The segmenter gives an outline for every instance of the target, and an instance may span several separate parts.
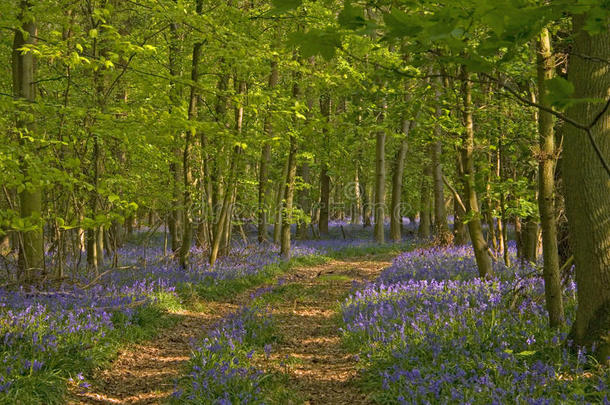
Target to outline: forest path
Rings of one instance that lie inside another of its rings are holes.
[[[352,354],[345,351],[341,345],[336,316],[339,303],[351,289],[354,281],[363,282],[375,279],[385,267],[389,266],[391,257],[378,255],[360,258],[337,259],[317,266],[295,268],[282,277],[287,281],[269,295],[268,299],[283,339],[273,347],[273,352],[269,359],[258,365],[262,370],[282,372],[288,376],[290,389],[299,393],[305,404],[362,404],[369,403],[354,385],[356,373],[356,362]],[[95,373],[91,387],[84,390],[73,386],[68,404],[163,404],[174,390],[174,383],[183,372],[191,353],[191,342],[201,339],[210,326],[249,301],[252,289],[225,301],[204,301],[198,311],[181,311],[170,314],[178,319],[175,325],[162,331],[153,340],[131,345],[121,351],[110,367]]]
[[[386,256],[334,260],[321,266],[298,269],[291,282],[271,293],[267,298],[278,326],[281,331],[282,340],[274,345],[270,358],[259,365],[264,370],[281,372],[288,376],[290,389],[299,393],[305,405],[344,404],[367,404],[371,403],[356,385],[357,370],[355,357],[342,346],[337,318],[340,304],[352,288],[354,282],[365,282],[374,280],[382,270],[390,265],[390,257]]]

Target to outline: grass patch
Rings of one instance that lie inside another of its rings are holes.
[[[188,303],[192,303],[198,299],[217,301],[223,300],[244,292],[249,289],[272,282],[278,276],[284,274],[296,268],[324,264],[330,260],[329,256],[313,255],[296,257],[288,261],[283,261],[265,266],[260,272],[255,275],[241,278],[226,280],[215,280],[209,279],[197,284],[186,283],[178,286],[177,291],[182,301]]]
[[[414,248],[415,244],[413,241],[405,241],[405,242],[381,244],[370,244],[359,246],[351,246],[339,249],[328,253],[329,257],[338,259],[353,258],[369,256],[395,255]]]

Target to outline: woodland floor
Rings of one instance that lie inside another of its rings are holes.
[[[334,260],[318,266],[294,268],[285,278],[286,282],[265,299],[269,303],[283,339],[274,345],[272,355],[267,359],[262,359],[257,366],[263,370],[281,372],[287,376],[289,388],[297,392],[306,404],[365,404],[370,402],[355,386],[356,368],[356,359],[341,346],[337,320],[339,303],[351,289],[354,281],[361,282],[375,279],[384,268],[390,266],[388,255],[349,259]],[[174,326],[163,330],[155,339],[123,349],[110,367],[95,374],[90,388],[84,392],[74,389],[69,404],[155,404],[164,403],[174,390],[174,382],[183,373],[191,351],[191,342],[200,339],[211,325],[240,306],[248,303],[251,291],[247,291],[227,301],[204,301],[198,311],[184,311],[171,313],[177,320]]]

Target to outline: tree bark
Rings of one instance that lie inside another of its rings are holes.
[[[574,245],[578,305],[575,323],[570,334],[577,344],[589,346],[597,343],[597,356],[606,363],[610,355],[610,267],[610,178],[593,146],[593,140],[606,163],[610,160],[610,114],[607,110],[599,116],[605,104],[586,102],[573,105],[568,111],[569,117],[590,127],[589,134],[567,124],[564,141],[563,169],[567,214],[571,240]],[[585,31],[586,15],[573,17],[574,33],[573,52],[570,56],[568,77],[575,87],[574,98],[608,100],[610,96],[610,65],[599,61],[610,61],[610,26],[594,37]]]
[[[557,157],[553,118],[552,113],[540,110],[538,116],[538,127],[540,146],[538,181],[538,203],[541,221],[543,253],[546,308],[548,312],[550,326],[554,328],[562,326],[565,318],[562,297],[562,290],[559,269],[560,269],[557,238],[557,229],[555,215],[555,169]],[[547,99],[547,88],[546,81],[554,78],[555,60],[552,53],[550,34],[545,27],[541,33],[538,41],[537,58],[537,74],[539,98],[540,104],[550,108],[550,104]]]
[[[184,203],[184,214],[183,231],[181,245],[179,252],[179,260],[180,264],[183,268],[187,268],[189,264],[190,251],[193,235],[193,215],[192,210],[193,206],[191,189],[193,185],[193,177],[191,164],[192,144],[197,132],[195,128],[189,128],[185,134],[185,142],[183,155]],[[194,44],[192,54],[191,83],[188,113],[188,121],[195,121],[198,115],[197,110],[198,92],[197,83],[199,79],[199,67],[203,46],[203,42],[199,41]],[[202,13],[203,5],[203,0],[196,0],[196,12],[198,16]]]
[[[376,134],[376,151],[375,194],[374,211],[375,215],[374,238],[376,242],[381,243],[385,242],[384,222],[385,218],[385,181],[386,177],[385,156],[385,151],[386,135],[385,131],[378,131]],[[385,117],[385,111],[387,107],[385,100],[382,103],[377,121],[380,125]]]
[[[442,116],[441,95],[441,83],[440,79],[436,86],[435,92],[436,116],[436,122],[434,128],[434,133],[435,139],[430,146],[433,183],[434,207],[434,232],[437,243],[444,246],[452,243],[453,236],[449,230],[445,205],[442,162],[442,130],[440,125],[440,121]]]
[[[171,243],[171,248],[173,253],[177,253],[180,247],[180,224],[182,216],[182,211],[180,208],[182,204],[180,188],[181,180],[181,152],[178,146],[180,138],[179,134],[174,134],[173,159],[170,164],[172,195],[172,206],[168,218],[168,225]],[[171,101],[170,108],[170,113],[179,106],[180,100],[180,93],[176,83],[176,79],[179,75],[178,62],[179,39],[178,32],[178,25],[173,22],[170,25],[169,61],[169,71],[172,79],[170,82],[170,92],[169,96]]]
[[[453,228],[454,238],[454,243],[457,245],[465,245],[468,241],[468,237],[467,228],[464,222],[466,217],[466,213],[463,206],[458,203],[457,199],[454,198],[454,224]],[[464,174],[463,169],[463,165],[459,151],[456,154],[456,174],[459,179],[463,179]],[[463,197],[464,194],[462,190],[460,190]],[[457,183],[455,188],[459,188]]]
[[[469,215],[468,226],[469,232],[473,247],[480,277],[488,277],[492,275],[493,271],[491,258],[488,252],[488,247],[482,230],[481,219],[475,185],[474,154],[474,131],[472,97],[472,85],[468,71],[466,66],[462,65],[461,69],[464,130],[462,136],[461,154],[464,167],[464,175],[462,179],[465,193],[465,205]]]
[[[329,231],[328,223],[329,219],[330,199],[330,177],[328,174],[328,163],[325,159],[321,164],[320,181],[320,205],[318,227],[320,235],[328,235]],[[332,106],[331,96],[327,94],[320,96],[320,107],[322,115],[326,118],[326,124],[330,126],[330,117]],[[323,131],[326,143],[328,143],[328,128],[324,127]]]
[[[408,149],[408,138],[409,132],[413,124],[414,123],[406,118],[402,118],[402,130],[404,138],[401,140],[400,145],[395,158],[392,182],[391,212],[390,233],[391,239],[395,242],[402,240],[402,214],[401,210],[402,192],[403,179],[406,156]]]
[[[267,205],[268,199],[268,176],[271,153],[271,145],[268,141],[263,144],[261,151],[261,155],[259,169],[258,210],[258,229],[257,234],[258,242],[261,243],[267,239],[267,221],[268,209]],[[268,82],[268,89],[272,92],[279,80],[278,62],[274,60],[271,63],[271,71]],[[271,108],[271,102],[265,119],[264,126],[265,135],[268,140],[273,137],[273,132]]]
[[[420,200],[420,220],[418,230],[418,235],[420,238],[427,239],[431,237],[431,233],[430,210],[431,204],[430,181],[432,174],[432,168],[430,164],[425,164],[423,171]]]
[[[289,150],[287,166],[288,169],[285,183],[284,198],[284,208],[282,213],[281,246],[281,255],[283,259],[288,260],[291,256],[291,227],[293,220],[293,210],[294,190],[296,177],[297,159],[298,139],[294,133],[298,127],[298,119],[296,116],[293,120],[294,130],[290,133],[289,146]],[[300,83],[299,85],[300,75],[295,72],[295,82],[293,85],[293,94],[292,92],[293,101],[297,102],[301,94]]]

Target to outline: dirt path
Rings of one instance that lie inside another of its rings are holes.
[[[70,404],[160,404],[174,391],[174,381],[180,376],[191,353],[191,342],[201,337],[211,325],[238,307],[237,303],[229,302],[208,302],[205,311],[200,312],[184,311],[172,313],[179,320],[173,327],[165,329],[153,340],[131,345],[120,352],[117,358],[110,367],[95,374],[92,387],[83,392],[81,388],[72,388]]]
[[[356,374],[354,357],[342,349],[335,319],[339,302],[349,291],[354,280],[358,282],[374,279],[382,269],[389,265],[388,258],[335,260],[318,266],[296,269],[288,275],[286,284],[269,298],[275,300],[270,303],[284,338],[274,349],[270,359],[259,366],[265,369],[281,371],[289,376],[291,389],[302,394],[306,404],[365,404],[366,400],[353,385],[353,378]],[[160,404],[174,391],[174,382],[182,373],[191,351],[191,342],[202,337],[208,327],[249,300],[250,292],[246,292],[227,302],[205,302],[205,311],[199,312],[186,311],[174,313],[179,319],[175,326],[164,330],[153,340],[131,346],[122,351],[110,367],[95,374],[93,386],[83,392],[79,389],[74,389],[69,404]]]
[[[367,404],[371,402],[355,387],[356,361],[353,355],[345,351],[341,344],[336,318],[339,303],[351,289],[353,281],[361,282],[372,280],[378,276],[382,269],[390,265],[388,258],[377,258],[373,260],[359,259],[351,259],[337,260],[318,267],[299,269],[293,277],[294,283],[285,287],[270,297],[272,310],[282,331],[283,339],[273,350],[270,360],[260,365],[264,368],[282,372],[289,376],[290,388],[300,393],[306,404],[314,405],[331,404]]]

